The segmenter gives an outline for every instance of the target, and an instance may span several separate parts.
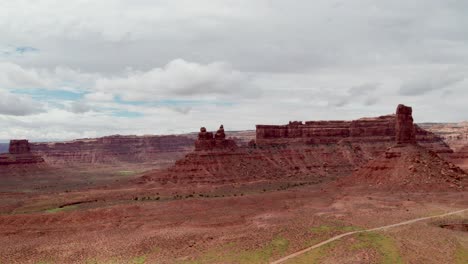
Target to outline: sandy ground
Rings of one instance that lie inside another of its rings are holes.
[[[213,188],[179,188],[146,186],[125,182],[114,182],[113,185],[69,191],[29,192],[0,192],[0,263],[250,263],[267,263],[341,233],[396,223],[407,220],[468,208],[468,192],[435,193],[379,192],[355,188],[337,189],[327,184],[290,186],[286,189],[282,184],[261,183]],[[325,248],[311,252],[287,263],[466,263],[468,244],[467,232],[440,228],[437,221],[425,221],[365,236],[352,236],[333,243]],[[448,218],[443,221],[462,223],[468,219],[467,214]]]

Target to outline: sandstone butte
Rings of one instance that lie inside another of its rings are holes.
[[[0,154],[0,166],[4,167],[7,166],[11,167],[12,166],[18,166],[20,167],[24,165],[30,165],[35,164],[33,165],[44,163],[44,159],[41,157],[32,153],[31,154],[31,149],[28,140],[11,140],[9,146],[9,153],[4,154]]]
[[[397,142],[401,143],[416,144],[422,148],[426,148],[436,155],[450,155],[454,152],[437,136],[413,124],[411,109],[400,105],[396,115],[389,115],[372,118],[363,118],[352,121],[308,121],[304,123],[300,121],[290,122],[286,125],[256,125],[256,139],[245,146],[238,146],[231,140],[226,138],[223,126],[214,134],[202,127],[195,143],[195,151],[186,155],[183,159],[179,160],[171,167],[165,170],[156,170],[148,173],[140,178],[139,183],[151,182],[162,184],[179,184],[200,185],[221,184],[258,181],[273,181],[277,180],[319,182],[326,181],[349,175],[369,161],[382,155]]]
[[[395,144],[375,159],[370,161],[365,165],[355,172],[349,177],[345,177],[339,180],[339,186],[349,186],[364,185],[375,189],[398,190],[416,191],[427,190],[433,191],[438,190],[449,190],[451,189],[460,190],[466,187],[468,176],[461,168],[445,160],[436,153],[421,146],[416,141],[416,135],[412,115],[412,108],[400,104],[397,109],[396,133]]]

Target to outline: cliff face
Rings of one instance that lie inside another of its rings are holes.
[[[394,145],[398,134],[400,141],[412,142],[416,139],[421,143],[440,153],[452,152],[449,147],[438,137],[413,125],[411,116],[407,114],[401,118],[401,123],[397,129],[396,120],[396,114],[374,118],[365,118],[353,121],[313,121],[304,123],[296,121],[284,126],[257,125],[256,139],[247,146],[227,148],[223,147],[216,147],[216,136],[202,128],[196,143],[196,151],[189,154],[165,171],[155,171],[143,176],[142,181],[154,181],[162,183],[217,184],[264,180],[284,180],[313,181],[330,180],[339,177],[349,175],[357,168],[385,152],[390,147]]]
[[[182,157],[187,153],[193,150],[193,144],[194,140],[185,136],[177,136],[171,135],[169,136],[111,136],[93,139],[83,139],[64,142],[42,143],[32,143],[31,148],[32,152],[40,155],[50,164],[56,165],[77,164],[103,164],[126,163],[150,163],[163,161],[172,162]]]

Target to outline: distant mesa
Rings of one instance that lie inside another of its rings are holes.
[[[19,140],[11,140],[9,147],[9,153],[5,154],[0,154],[0,166],[12,165],[16,165],[37,164],[44,163],[44,159],[38,155],[31,153],[31,149],[28,140],[23,139]]]
[[[103,164],[153,164],[156,162],[163,165],[167,163],[171,164],[193,150],[194,142],[196,138],[185,135],[147,135],[143,136],[129,135],[114,135],[98,138],[78,139],[70,141],[31,143],[31,149],[32,153],[39,155],[45,159],[48,164],[55,166],[62,166],[87,164],[95,166],[99,166]]]
[[[9,153],[12,154],[26,154],[31,152],[31,149],[28,140],[22,139],[20,140],[10,140],[9,149]]]

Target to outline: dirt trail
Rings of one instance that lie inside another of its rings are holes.
[[[411,224],[417,222],[426,220],[436,218],[457,214],[468,211],[468,208],[460,210],[451,212],[439,215],[419,218],[414,219],[394,224],[364,230],[358,231],[354,231],[338,235],[322,242],[307,248],[294,253],[272,262],[269,264],[279,264],[296,257],[316,248],[318,248],[336,240],[340,239],[343,237],[351,235],[358,233],[375,231],[380,230],[384,230],[390,228]]]

